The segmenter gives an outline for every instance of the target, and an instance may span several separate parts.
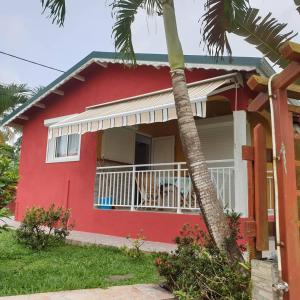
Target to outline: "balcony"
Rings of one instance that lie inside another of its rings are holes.
[[[125,165],[98,167],[96,173],[94,203],[95,208],[106,209],[113,209],[148,210],[176,212],[179,213],[187,213],[198,212],[199,208],[191,183],[186,164],[185,162],[179,162],[177,163],[168,163],[137,165]],[[233,160],[216,160],[212,161],[207,161],[211,178],[216,188],[219,199],[225,208],[234,209],[235,205],[234,171]]]

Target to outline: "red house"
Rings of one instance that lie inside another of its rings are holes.
[[[113,53],[93,52],[4,119],[1,125],[22,126],[23,134],[20,163],[20,179],[17,193],[15,218],[21,220],[27,207],[34,206],[48,206],[53,203],[71,209],[77,230],[120,236],[134,235],[142,229],[147,240],[171,242],[184,223],[202,223],[191,185],[179,137],[168,65],[166,55],[137,54],[137,68],[127,67]],[[247,218],[247,173],[246,164],[241,158],[241,145],[251,144],[251,128],[264,116],[250,115],[245,110],[252,95],[245,83],[250,75],[256,73],[270,75],[273,71],[264,59],[244,57],[238,57],[217,62],[206,56],[186,56],[186,73],[192,106],[212,179],[215,184],[220,201],[226,206],[240,212]],[[272,195],[270,195],[270,208],[272,208]]]

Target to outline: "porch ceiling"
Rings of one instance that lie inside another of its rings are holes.
[[[176,118],[176,112],[172,88],[156,91],[155,92],[118,100],[111,103],[99,105],[91,107],[87,107],[86,111],[76,115],[67,116],[62,120],[54,124],[49,126],[49,138],[75,133],[82,134],[89,132],[93,132],[110,128],[162,122],[166,122]],[[206,101],[208,96],[214,95],[226,90],[237,88],[239,85],[238,73],[234,73],[188,84],[188,90],[194,115],[202,118],[206,118]]]

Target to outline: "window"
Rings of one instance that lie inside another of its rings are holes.
[[[80,135],[78,134],[70,134],[72,135],[67,135],[55,138],[48,140],[47,154],[47,158],[46,162],[56,162],[73,161],[77,161],[79,160],[80,148]]]

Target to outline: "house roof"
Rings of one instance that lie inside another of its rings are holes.
[[[97,63],[104,66],[107,63],[123,63],[122,60],[118,59],[116,53],[110,52],[92,52],[68,70],[25,103],[3,118],[0,124],[2,126],[8,125],[10,123],[34,105],[56,90],[68,81],[73,78],[79,77],[81,71],[85,69],[93,63]],[[230,59],[229,57],[225,57],[221,60],[216,61],[214,57],[209,56],[191,55],[185,55],[186,68],[191,69],[214,69],[230,71],[255,71],[268,76],[274,72],[272,68],[264,58],[250,57],[233,57]],[[166,54],[136,54],[137,64],[140,65],[145,65],[159,67],[168,66],[168,58]]]

